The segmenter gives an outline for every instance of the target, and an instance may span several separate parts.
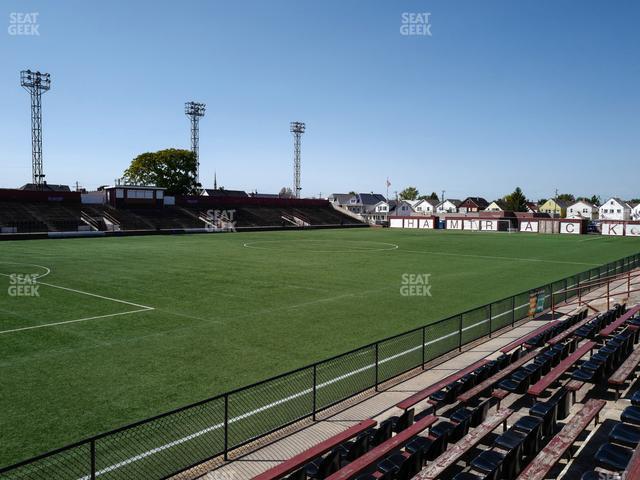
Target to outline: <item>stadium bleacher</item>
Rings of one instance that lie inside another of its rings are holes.
[[[129,206],[116,208],[107,204],[83,204],[78,201],[50,201],[8,200],[0,199],[0,227],[3,233],[65,232],[90,231],[123,231],[204,230],[211,225],[212,212],[222,212],[231,218],[234,229],[279,228],[318,226],[345,226],[364,225],[353,218],[337,211],[328,204],[324,205],[296,205],[294,200],[279,204],[252,204],[246,199],[240,205],[226,198],[226,203],[215,204],[215,209],[210,206],[184,204],[172,206],[168,205],[158,208]]]
[[[582,308],[530,331],[501,348],[492,360],[483,358],[410,395],[395,406],[403,415],[390,415],[377,423],[361,423],[254,477],[261,480],[291,479],[370,480],[446,479],[463,480],[534,479],[557,478],[558,469],[566,467],[575,454],[575,444],[599,428],[601,416],[608,404],[607,390],[609,385],[621,390],[630,378],[635,380],[634,372],[640,363],[637,329],[640,322],[640,305],[627,309],[622,303],[588,317],[586,308]],[[596,470],[579,473],[584,480],[596,479],[600,473],[610,475],[640,471],[640,456],[633,454],[640,441],[640,388],[631,394],[631,405],[623,410],[606,443],[599,446],[595,459]],[[512,396],[513,400],[507,408],[499,406]],[[578,390],[582,392],[581,401],[575,401]]]

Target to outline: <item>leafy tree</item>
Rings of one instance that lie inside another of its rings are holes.
[[[167,194],[176,195],[196,194],[202,186],[196,182],[197,160],[192,151],[179,149],[167,149],[162,151],[144,153],[133,159],[130,165],[124,172],[124,178],[128,183],[144,185],[153,185],[165,188]]]
[[[288,187],[284,187],[280,189],[279,196],[282,198],[293,198],[294,196],[292,189]]]
[[[585,201],[595,206],[600,206],[601,204],[601,199],[598,195],[594,195],[590,197],[576,197],[576,201]]]
[[[350,190],[349,195],[353,195],[353,196],[357,195],[355,191],[351,191]]]
[[[503,200],[505,204],[507,210],[511,211],[522,212],[527,211],[527,201],[526,197],[519,186],[510,194],[505,196]]]
[[[640,203],[640,198],[636,198],[629,201],[632,203]]]
[[[539,202],[537,202],[539,206],[540,206],[547,202],[549,200],[545,198],[542,198],[537,201]]]
[[[404,189],[404,190],[399,193],[399,198],[405,200],[415,200],[417,199],[419,195],[419,191],[414,187],[411,186]]]
[[[570,202],[574,202],[575,200],[575,198],[573,194],[564,193],[562,194],[557,195],[557,200],[567,201]]]

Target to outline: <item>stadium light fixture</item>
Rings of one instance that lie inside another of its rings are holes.
[[[304,122],[299,122],[295,121],[290,123],[290,130],[294,137],[294,194],[296,198],[300,198],[301,184],[301,138],[306,129],[306,126]]]
[[[31,122],[32,144],[32,182],[40,189],[44,183],[43,160],[42,151],[42,108],[41,99],[42,93],[51,89],[51,75],[48,73],[34,72],[30,70],[22,70],[20,76],[21,86],[30,93],[31,103]]]

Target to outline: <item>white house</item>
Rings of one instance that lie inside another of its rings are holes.
[[[572,219],[577,218],[582,218],[591,220],[597,218],[598,214],[598,209],[593,205],[589,202],[585,201],[577,201],[569,206],[567,209],[567,217]]]
[[[631,215],[630,213],[631,220],[635,220],[636,221],[640,220],[640,202],[636,203],[630,203],[631,211]]]
[[[612,197],[602,204],[599,208],[599,220],[630,220],[631,214],[631,206],[617,197]]]
[[[457,213],[459,204],[460,205],[461,201],[457,199],[447,199],[437,204],[436,209],[436,213],[442,214],[443,213]]]
[[[485,211],[496,212],[501,212],[506,210],[506,206],[503,200],[497,200],[492,202],[486,207]]]
[[[389,203],[390,214],[397,216],[408,216],[415,215],[415,211],[410,201],[405,200],[401,200],[395,201],[391,200]]]
[[[435,213],[436,207],[438,204],[438,200],[428,199],[421,199],[411,204],[416,212],[425,215],[432,215]]]
[[[369,205],[364,207],[364,211],[361,215],[363,219],[369,223],[374,224],[379,224],[385,222],[389,213],[390,205],[385,201],[380,201],[373,205]]]

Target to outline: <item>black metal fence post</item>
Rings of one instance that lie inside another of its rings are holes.
[[[317,403],[317,364],[313,364],[313,387],[312,398],[313,396],[312,403],[312,411],[313,421],[316,421]]]
[[[379,343],[376,343],[375,346],[375,389],[376,393],[378,391],[379,381]]]
[[[492,336],[493,331],[492,322],[492,304],[489,304],[489,330],[490,328],[489,334],[489,338],[493,337]]]
[[[426,353],[426,327],[423,327],[422,330],[422,367],[423,371],[425,369]]]
[[[229,435],[229,396],[228,394],[224,396],[224,461],[228,460]]]
[[[96,478],[96,450],[95,439],[92,439],[90,443],[90,454],[91,458],[90,463],[91,472],[90,476],[91,480],[95,480]]]
[[[463,336],[463,316],[464,315],[460,314],[459,325],[459,351],[463,350],[462,349],[463,341],[462,334]]]
[[[515,325],[515,320],[516,302],[516,295],[512,296],[512,320],[511,322],[513,328]]]

